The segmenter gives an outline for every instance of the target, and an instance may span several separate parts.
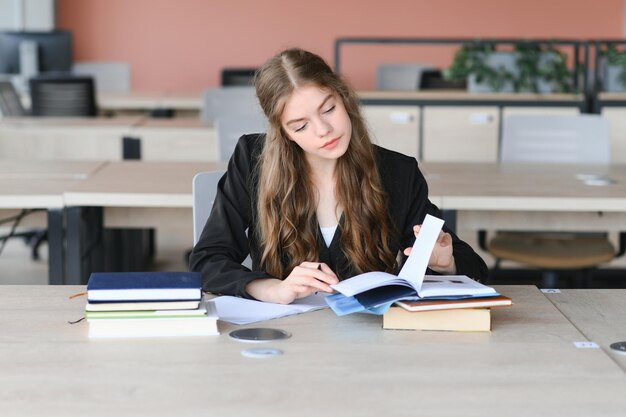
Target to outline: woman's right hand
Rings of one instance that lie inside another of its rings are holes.
[[[303,262],[299,266],[295,267],[292,271],[284,280],[272,279],[260,279],[250,282],[246,287],[246,291],[255,298],[262,301],[284,304],[288,304],[297,299],[308,296],[316,292],[321,291],[329,293],[334,292],[330,286],[339,282],[338,278],[329,266],[324,263],[314,262]]]

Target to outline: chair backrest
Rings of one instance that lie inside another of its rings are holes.
[[[203,98],[203,106],[201,112],[201,120],[205,123],[213,123],[220,117],[226,115],[245,114],[262,115],[263,113],[257,98],[255,88],[250,86],[231,86],[220,88],[211,88],[204,91]]]
[[[377,71],[376,88],[379,90],[404,90],[413,91],[418,89],[420,85],[422,72],[426,69],[431,69],[433,65],[427,64],[416,64],[379,64]]]
[[[254,86],[254,79],[256,68],[223,68],[221,75],[221,86]]]
[[[221,161],[228,161],[234,150],[240,137],[245,134],[254,133],[262,133],[267,131],[267,120],[265,116],[261,114],[237,114],[235,115],[228,115],[220,116],[216,122],[216,132],[218,144],[219,156]]]
[[[218,182],[224,174],[224,171],[209,171],[207,172],[200,172],[193,177],[192,184],[193,206],[192,205],[193,228],[193,240],[194,246],[197,242],[210,214],[214,201],[216,195]]]
[[[16,91],[13,85],[10,81],[0,81],[0,116],[10,116],[15,117],[24,116],[26,113],[21,103],[19,96]]]
[[[91,117],[96,116],[96,103],[93,77],[55,77],[45,76],[30,79],[30,87],[32,114],[34,116],[74,117],[78,116]]]
[[[608,121],[599,115],[510,115],[504,119],[503,125],[501,149],[501,162],[577,163],[598,164],[608,164],[610,160],[610,142]]]
[[[86,61],[82,62],[74,62],[72,71],[75,75],[84,76],[90,76],[94,78],[97,91],[108,92],[125,93],[130,91],[130,65],[125,62],[115,62]]]

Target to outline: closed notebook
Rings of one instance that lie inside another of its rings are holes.
[[[87,296],[89,301],[151,301],[174,300],[201,300],[201,274],[194,272],[103,272],[101,273],[92,273],[89,279],[87,287]]]
[[[217,316],[212,302],[206,302],[206,314],[193,317],[177,317],[173,316],[165,317],[135,318],[87,318],[89,326],[88,337],[94,339],[123,338],[143,338],[176,337],[207,336],[218,335]]]
[[[469,298],[464,299],[444,300],[429,300],[425,299],[411,300],[399,300],[394,303],[408,311],[418,312],[421,311],[444,310],[475,308],[481,308],[502,307],[512,305],[512,300],[508,297],[500,295],[491,297]]]
[[[486,308],[459,309],[453,310],[441,310],[417,312],[411,312],[397,306],[392,306],[383,316],[383,329],[406,330],[456,331],[491,331],[491,320],[490,309]]]

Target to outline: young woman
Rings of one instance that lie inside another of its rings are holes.
[[[332,292],[331,285],[362,272],[377,271],[397,272],[402,251],[407,255],[426,213],[441,217],[438,208],[429,201],[427,185],[415,159],[372,144],[360,112],[358,97],[330,68],[318,55],[299,49],[288,49],[267,61],[256,74],[256,89],[260,104],[269,121],[267,134],[245,135],[240,139],[230,160],[227,172],[220,181],[213,209],[201,236],[190,257],[190,268],[203,274],[204,290],[214,293],[234,295],[285,304],[318,291]],[[481,258],[465,243],[444,226],[429,262],[430,272],[446,274],[465,274],[477,280],[486,277],[487,267]],[[252,260],[252,271],[240,264],[249,253]]]

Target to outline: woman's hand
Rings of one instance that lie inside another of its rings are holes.
[[[289,275],[284,280],[274,279],[258,279],[251,282],[246,286],[246,291],[256,299],[262,301],[284,304],[288,304],[297,299],[305,297],[319,291],[332,293],[333,291],[330,285],[338,283],[339,281],[336,275],[329,266],[324,263],[314,262],[303,262],[299,266],[295,267]]]
[[[443,274],[452,275],[456,274],[456,267],[453,254],[452,238],[450,234],[440,231],[439,235],[435,244],[431,255],[429,261],[428,267],[432,270]],[[421,228],[420,224],[413,227],[414,234],[417,236]],[[408,256],[411,252],[412,248],[406,248],[403,253]]]

